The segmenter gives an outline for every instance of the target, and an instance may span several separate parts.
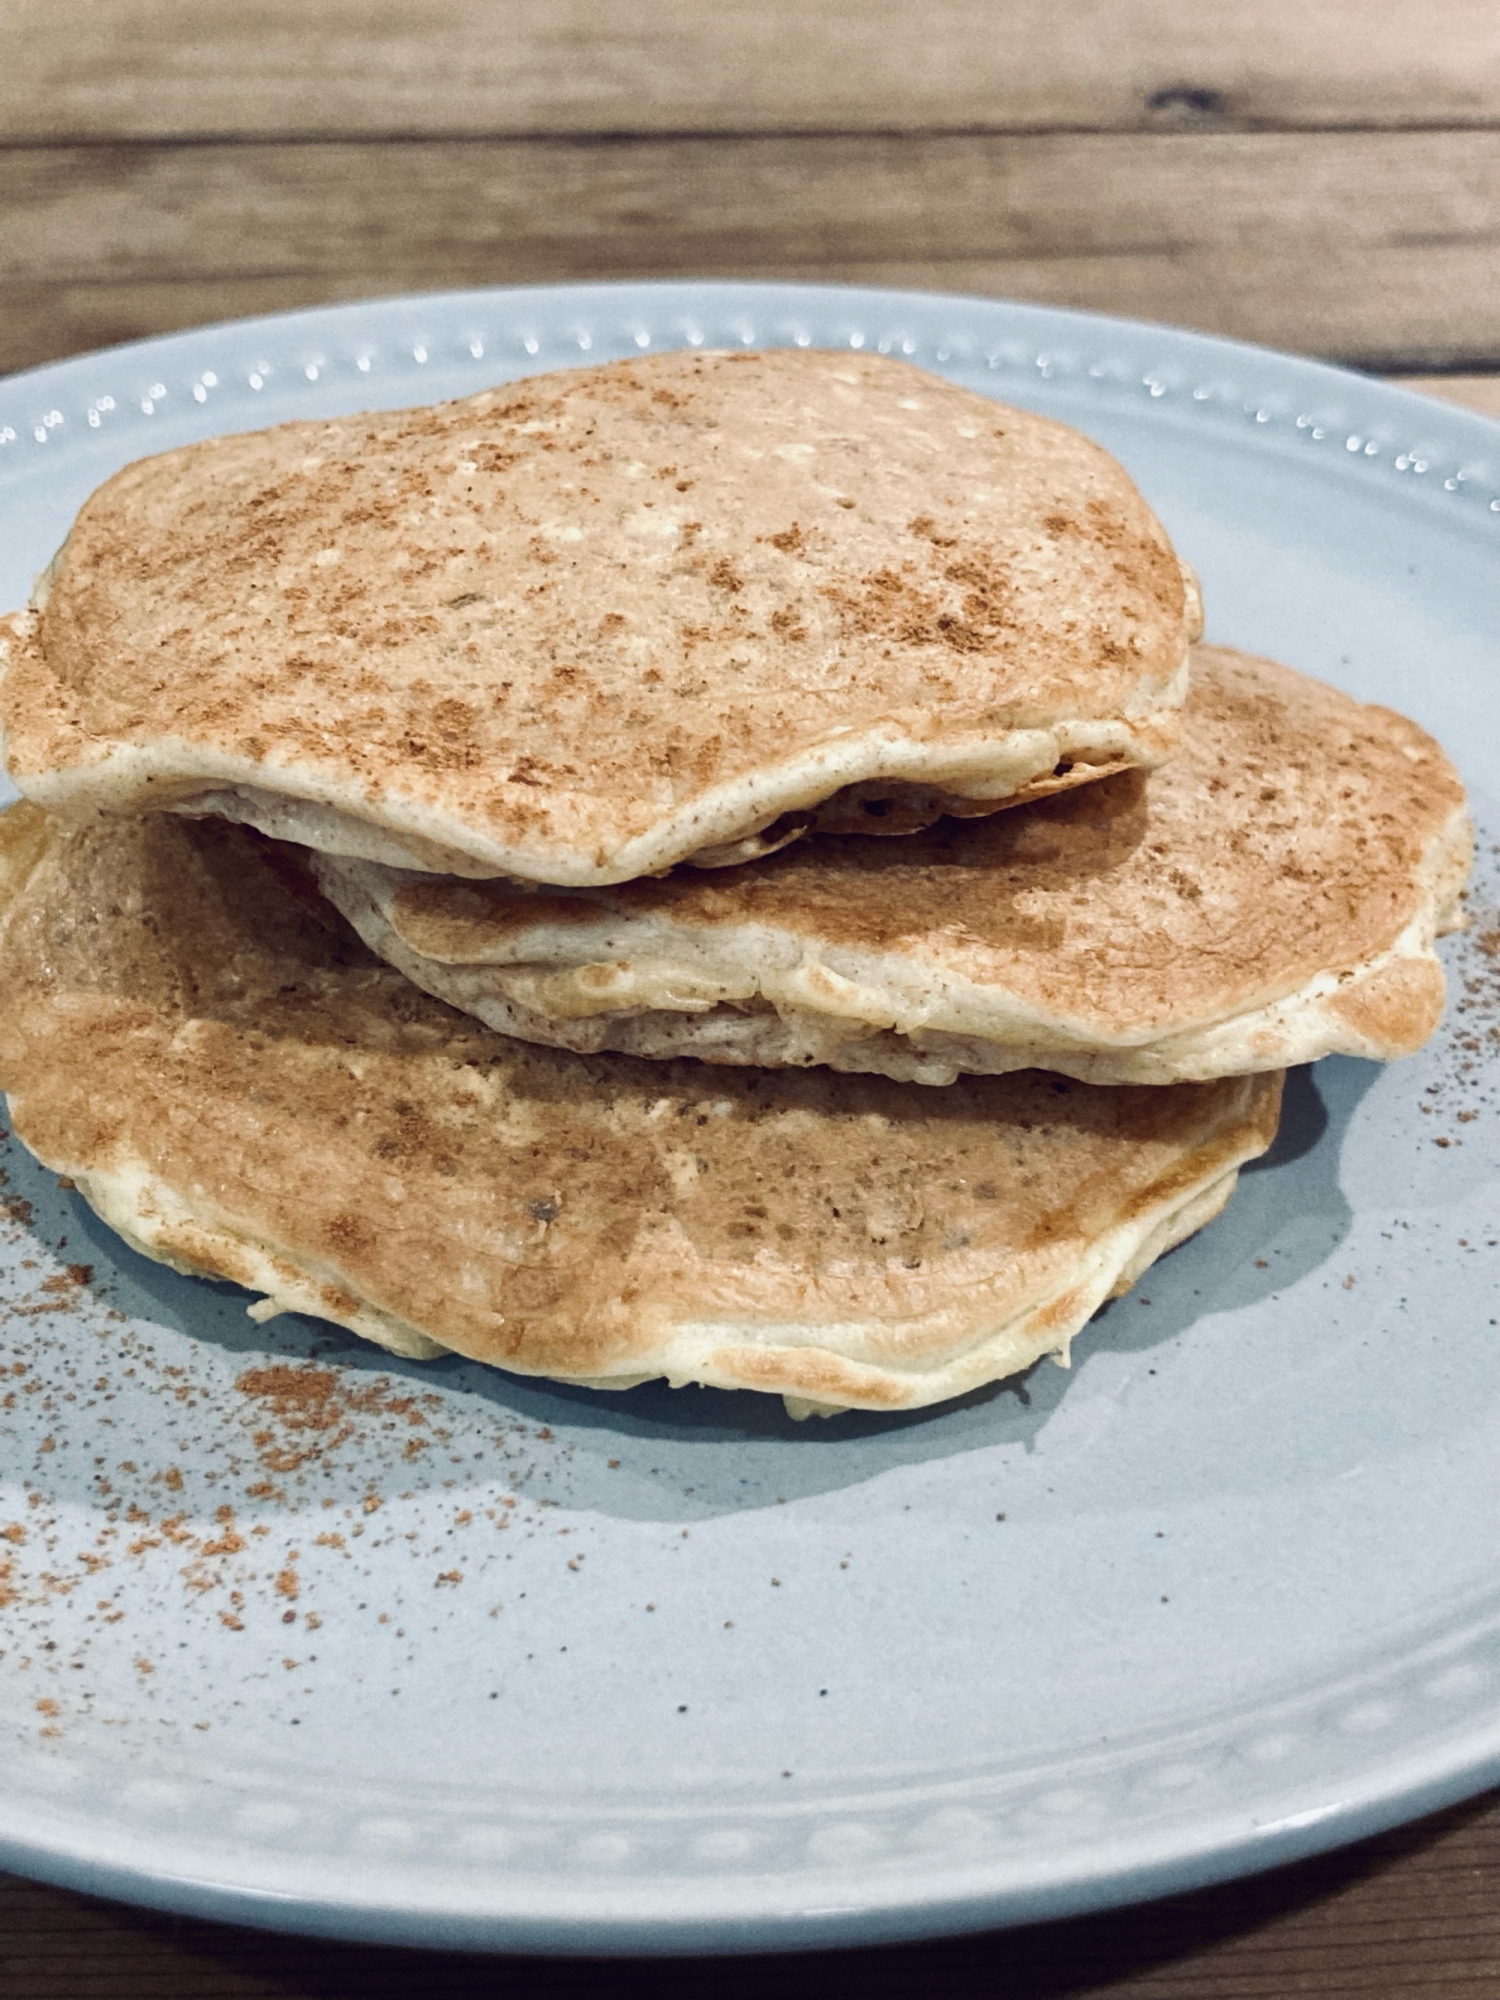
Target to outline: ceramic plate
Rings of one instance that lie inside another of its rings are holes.
[[[126,1251],[69,1190],[8,1145],[0,1333],[0,1703],[7,1732],[0,1861],[27,1874],[174,1909],[354,1938],[541,1951],[714,1951],[907,1938],[1083,1911],[1268,1866],[1438,1807],[1500,1778],[1496,1562],[1500,1440],[1500,932],[1495,929],[1499,432],[1479,419],[1332,369],[1179,332],[1027,307],[869,291],[697,284],[506,291],[357,305],[191,333],[66,363],[0,385],[0,599],[19,604],[90,488],[127,459],[222,429],[462,394],[506,376],[688,343],[876,348],[1080,425],[1123,458],[1204,580],[1211,637],[1265,652],[1420,718],[1462,763],[1484,838],[1475,930],[1446,947],[1455,1004],[1427,1053],[1388,1070],[1337,1058],[1291,1077],[1283,1135],[1220,1218],[1078,1338],[1076,1360],[929,1412],[792,1425],[770,1398],[650,1387],[615,1396],[534,1384],[464,1364],[401,1365],[314,1321],[249,1322],[243,1293],[181,1278]]]

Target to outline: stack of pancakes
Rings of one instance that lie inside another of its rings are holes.
[[[4,626],[0,724],[21,804],[0,817],[0,1073],[18,1135],[138,1250],[264,1294],[252,1313],[312,1312],[409,1356],[451,1350],[522,1372],[615,1389],[650,1378],[781,1392],[794,1412],[921,1407],[1058,1355],[1101,1303],[1215,1214],[1275,1133],[1283,1068],[1337,1050],[1385,1060],[1421,1045],[1444,1004],[1433,938],[1457,922],[1471,846],[1461,786],[1439,747],[1412,723],[1267,662],[1202,645],[1196,586],[1123,469],[1083,436],[879,356],[679,353],[530,380],[451,405],[217,439],[129,466],[89,500],[29,610]]]

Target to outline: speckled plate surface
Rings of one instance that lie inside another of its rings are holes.
[[[1220,1219],[1079,1337],[1076,1363],[916,1416],[793,1426],[770,1399],[650,1387],[617,1397],[544,1387],[453,1362],[408,1367],[311,1321],[249,1322],[242,1293],[180,1278],[123,1250],[76,1197],[8,1144],[0,1299],[0,1862],[27,1873],[171,1908],[357,1938],[534,1950],[665,1953],[904,1938],[1080,1911],[1267,1866],[1436,1807],[1500,1778],[1496,1561],[1500,1476],[1500,932],[1494,932],[1500,743],[1493,644],[1500,604],[1500,432],[1481,420],[1331,369],[1178,332],[997,303],[812,288],[666,285],[495,292],[352,306],[188,334],[63,364],[0,385],[0,598],[20,603],[89,489],[129,458],[220,429],[456,394],[523,372],[686,342],[877,347],[1081,425],[1125,460],[1204,579],[1211,637],[1265,652],[1419,717],[1464,766],[1485,836],[1477,929],[1447,947],[1457,1005],[1427,1054],[1385,1072],[1338,1058],[1292,1077],[1283,1136]]]

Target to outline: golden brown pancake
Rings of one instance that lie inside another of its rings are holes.
[[[519,1372],[617,1388],[649,1377],[782,1392],[795,1408],[907,1409],[940,1400],[1058,1354],[1101,1303],[1224,1205],[1241,1163],[1263,1151],[1275,1133],[1280,1077],[1111,1092],[1034,1073],[928,1092],[881,1079],[588,1058],[505,1039],[429,997],[371,955],[317,899],[289,893],[259,837],[237,827],[156,815],[69,828],[26,803],[0,815],[0,1074],[18,1137],[136,1247],[183,1270],[237,1280],[281,1307],[316,1313],[408,1355],[448,1349]]]
[[[1413,1052],[1438,1023],[1445,991],[1433,937],[1456,923],[1472,850],[1462,785],[1439,746],[1411,722],[1262,659],[1198,648],[1175,762],[979,821],[943,825],[899,843],[824,838],[711,878],[688,872],[600,891],[544,895],[316,857],[319,882],[370,945],[424,987],[505,1031],[576,1049],[763,1064],[817,1064],[933,1083],[1038,1065],[1096,1083],[1163,1082],[1286,1067],[1335,1051],[1385,1059]]]
[[[1075,431],[878,356],[797,351],[672,353],[536,378],[434,408],[303,423],[188,446],[126,467],[86,502],[37,599],[0,637],[0,720],[9,772],[22,792],[64,816],[170,808],[217,813],[323,850],[432,870],[579,885],[624,881],[689,859],[720,866],[792,838],[812,821],[897,830],[1158,761],[1169,751],[1199,607],[1164,532],[1118,463]]]

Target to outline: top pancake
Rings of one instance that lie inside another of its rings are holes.
[[[240,818],[317,848],[436,871],[582,885],[622,882],[694,856],[712,866],[775,845],[830,799],[833,823],[905,828],[1161,758],[1170,748],[1198,606],[1163,530],[1116,461],[1077,432],[878,356],[791,351],[668,354],[535,378],[431,409],[303,423],[196,444],[126,467],[86,502],[31,612],[13,619],[1,647],[0,717],[9,771],[22,792],[60,814],[180,807]]]
[[[1412,1052],[1437,1025],[1445,990],[1433,936],[1456,923],[1472,845],[1462,784],[1440,747],[1412,722],[1273,663],[1223,649],[1196,649],[1178,757],[1150,774],[1129,773],[1017,811],[935,827],[901,842],[821,838],[735,870],[553,895],[314,857],[319,883],[371,945],[426,988],[511,1032],[576,1048],[754,1063],[816,1063],[922,1081],[1041,1065],[1094,1082],[1155,1082],[1277,1068],[1337,1051],[1384,1059]]]
[[[1112,1093],[1039,1075],[983,1080],[942,1093],[819,1072],[712,1072],[699,1065],[583,1057],[506,1039],[430,998],[372,956],[318,900],[289,894],[255,834],[161,815],[68,828],[23,802],[0,816],[0,1074],[18,1137],[148,1255],[261,1289],[276,1306],[323,1315],[402,1352],[432,1355],[435,1343],[516,1371],[621,1388],[650,1375],[780,1392],[823,1407],[914,1408],[1002,1376],[1067,1343],[1101,1302],[1223,1205],[1240,1163],[1265,1150],[1276,1130],[1279,1077]]]

